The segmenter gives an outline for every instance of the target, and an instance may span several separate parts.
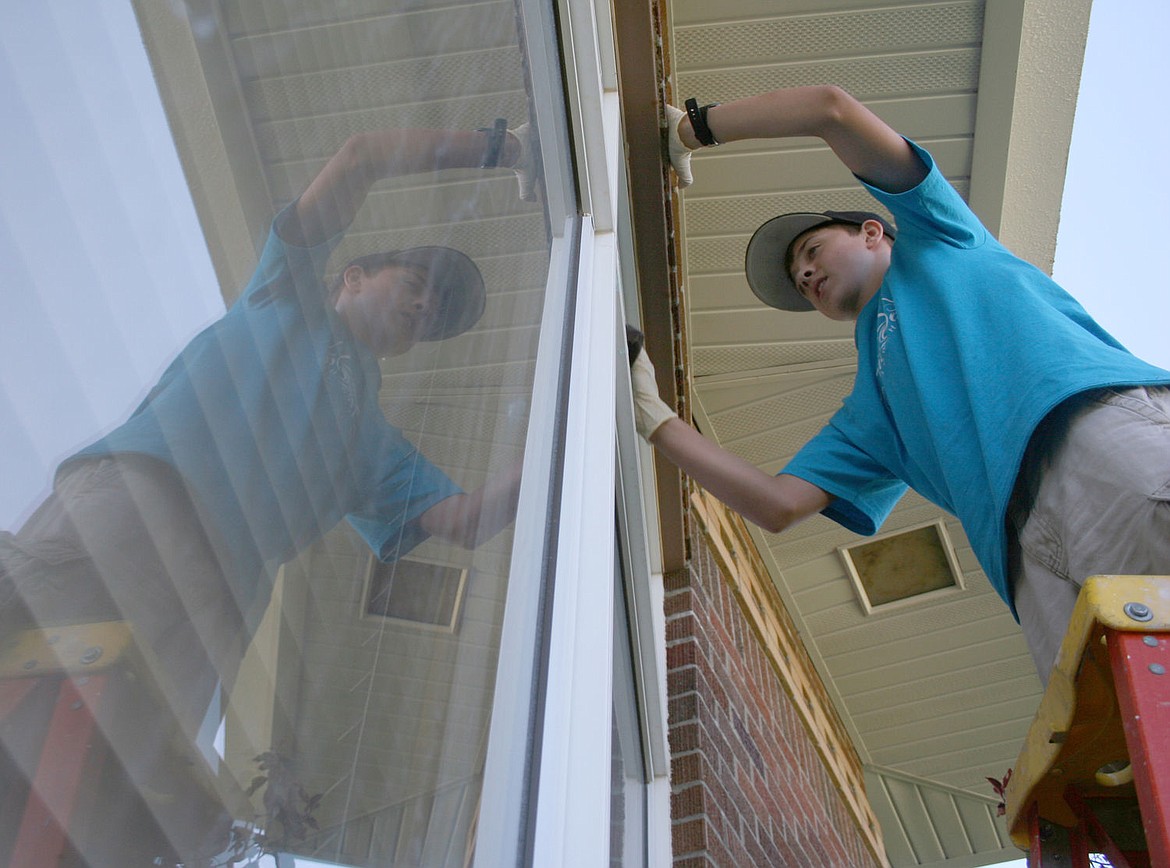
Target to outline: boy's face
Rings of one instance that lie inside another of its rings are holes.
[[[425,269],[404,265],[390,265],[370,274],[357,265],[346,270],[337,310],[355,336],[379,356],[395,356],[406,352],[434,327],[444,291],[430,282]]]
[[[836,224],[818,226],[797,237],[792,244],[790,274],[798,290],[819,312],[833,320],[852,321],[878,290],[888,268],[891,245],[885,240],[883,229],[877,221],[866,221],[855,234],[851,228]]]

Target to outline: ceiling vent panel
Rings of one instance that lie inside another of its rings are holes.
[[[838,548],[862,606],[868,614],[900,607],[945,593],[963,589],[963,576],[943,521],[934,521],[926,524]]]

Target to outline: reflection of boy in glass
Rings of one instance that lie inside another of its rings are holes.
[[[198,721],[217,678],[231,682],[250,628],[264,608],[274,570],[346,517],[382,559],[397,558],[430,534],[469,547],[495,534],[513,518],[519,484],[519,467],[511,468],[472,493],[464,493],[385,420],[379,406],[380,357],[404,353],[416,343],[452,337],[475,325],[484,308],[484,282],[470,258],[447,247],[425,247],[358,258],[343,268],[329,293],[322,281],[326,261],[375,182],[382,177],[451,168],[506,166],[528,159],[526,128],[512,134],[499,125],[488,131],[397,130],[355,135],[332,157],[298,200],[278,214],[252,279],[228,313],[188,343],[126,423],[60,465],[54,491],[16,535],[0,533],[0,628],[5,636],[20,627],[125,618],[160,661],[163,686],[187,727]]]

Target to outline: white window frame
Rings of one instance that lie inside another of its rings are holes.
[[[661,569],[655,523],[647,520],[643,471],[654,467],[650,450],[635,434],[628,371],[616,363],[625,359],[623,310],[635,305],[621,294],[621,264],[633,256],[632,244],[621,236],[618,208],[628,207],[620,181],[625,163],[610,4],[591,0],[559,0],[581,201],[588,212],[583,227],[569,404],[569,420],[550,658],[533,865],[596,866],[609,865],[609,833],[613,623],[614,491],[618,491],[619,532],[628,573],[624,580],[633,635],[634,664],[646,755],[648,864],[667,865],[671,863],[669,762],[665,691],[665,630]],[[657,512],[651,495],[649,515]]]
[[[545,550],[544,511],[532,508],[547,501],[547,472],[526,473],[521,498],[476,843],[477,865],[603,866],[609,864],[611,720],[613,693],[613,607],[615,491],[631,629],[647,779],[647,848],[649,865],[668,865],[671,860],[669,764],[665,691],[665,632],[662,579],[654,515],[653,486],[642,485],[642,476],[653,468],[650,451],[635,435],[629,377],[624,365],[624,312],[635,306],[621,296],[620,266],[633,249],[617,209],[627,207],[620,181],[624,150],[609,4],[593,0],[557,0],[572,138],[582,208],[563,447],[551,601],[542,662],[534,659],[532,637],[540,628],[539,583],[542,571],[531,555]],[[560,294],[548,294],[531,418],[552,420],[562,347],[544,336],[558,333],[566,311]],[[556,446],[552,425],[533,424],[525,454],[525,465],[547,468]],[[533,687],[540,662],[545,663],[541,720],[532,729]],[[574,261],[567,242],[554,253],[549,286]],[[534,788],[522,757],[534,761]],[[550,26],[547,19],[528,21],[529,28]],[[533,69],[554,59],[533,57]],[[529,38],[530,52],[540,40]]]

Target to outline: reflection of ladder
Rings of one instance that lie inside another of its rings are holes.
[[[1170,577],[1099,576],[1089,579],[1082,590],[1055,667],[1006,791],[1007,823],[1015,844],[1029,852],[1029,868],[1053,866],[1090,866],[1089,853],[1104,853],[1112,866],[1170,866]]]
[[[146,795],[128,779],[121,761],[126,749],[150,729],[156,731],[165,721],[139,660],[128,626],[122,622],[106,622],[23,631],[5,642],[0,653],[0,863],[27,868],[70,865],[118,865],[149,864],[157,857],[167,858],[170,849],[155,819],[157,812]]]

